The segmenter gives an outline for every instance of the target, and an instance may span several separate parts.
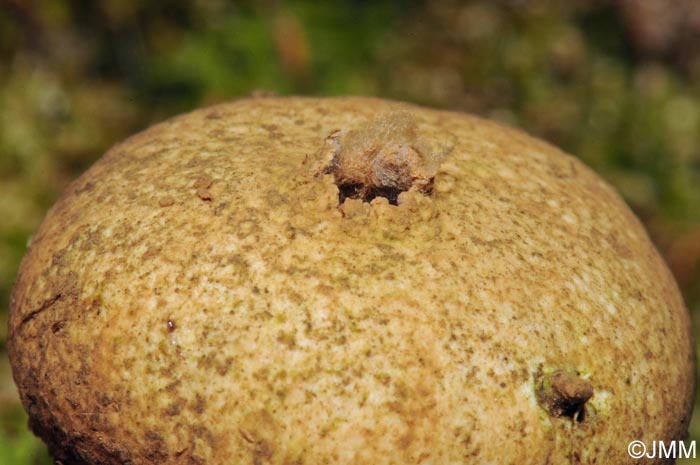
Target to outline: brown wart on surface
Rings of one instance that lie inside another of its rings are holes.
[[[535,391],[539,404],[554,418],[565,416],[580,421],[584,420],[583,413],[585,405],[594,393],[592,384],[577,373],[569,373],[558,369],[549,373],[544,374],[541,364],[535,376]]]
[[[213,181],[211,177],[207,175],[202,175],[194,182],[192,187],[195,189],[196,194],[201,200],[208,201],[212,201],[212,196],[210,190],[209,190],[213,183]]]
[[[378,197],[384,197],[393,205],[397,205],[400,193],[411,190],[427,195],[431,194],[433,182],[440,162],[454,148],[454,143],[449,141],[435,148],[421,138],[415,119],[406,110],[389,113],[358,128],[333,130],[328,136],[320,153],[320,166],[315,166],[315,175],[331,174],[339,190],[339,205],[347,198],[369,202]]]

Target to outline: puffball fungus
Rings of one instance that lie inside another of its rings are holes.
[[[116,145],[68,188],[40,226],[22,263],[11,300],[9,350],[14,376],[33,431],[48,444],[51,454],[65,465],[286,464],[629,464],[628,442],[683,439],[690,419],[694,378],[689,318],[675,282],[635,216],[611,188],[578,160],[521,132],[476,117],[369,98],[257,98],[226,103],[173,118]],[[660,463],[647,457],[634,463]]]

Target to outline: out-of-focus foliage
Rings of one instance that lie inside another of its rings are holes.
[[[676,275],[694,317],[695,335],[700,339],[700,3],[695,0],[493,0],[410,2],[397,0],[228,2],[221,0],[134,2],[120,0],[0,0],[0,289],[0,465],[49,463],[41,445],[28,434],[4,353],[8,299],[14,277],[29,237],[62,189],[114,143],[156,121],[199,106],[260,91],[325,95],[348,94],[376,95],[450,109],[474,112],[523,128],[575,154],[614,184],[642,219]],[[695,415],[690,437],[700,441],[700,413]]]

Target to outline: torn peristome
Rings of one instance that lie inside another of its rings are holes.
[[[368,123],[358,129],[347,131],[335,130],[326,139],[320,157],[324,167],[315,169],[315,174],[332,174],[341,192],[341,203],[345,197],[358,198],[368,202],[378,196],[387,196],[391,203],[395,203],[398,194],[413,189],[425,194],[429,192],[440,162],[450,149],[431,150],[419,139],[416,121],[406,112],[395,112]]]

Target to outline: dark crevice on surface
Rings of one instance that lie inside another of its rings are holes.
[[[400,189],[391,187],[382,187],[368,188],[365,186],[358,184],[338,184],[339,192],[339,205],[343,203],[346,198],[355,199],[360,199],[365,202],[369,202],[378,197],[385,197],[391,205],[398,205],[398,196],[404,191]]]

